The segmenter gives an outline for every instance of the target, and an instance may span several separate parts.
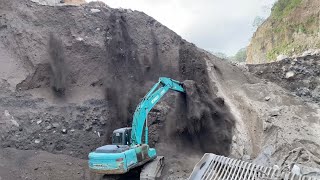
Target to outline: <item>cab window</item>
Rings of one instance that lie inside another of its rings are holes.
[[[122,141],[123,133],[114,133],[112,139],[112,144],[121,145],[122,143]]]

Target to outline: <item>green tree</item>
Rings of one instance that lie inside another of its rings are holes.
[[[241,62],[245,62],[247,57],[247,49],[245,48],[240,49],[232,58],[231,57],[232,61]]]
[[[212,54],[220,58],[224,59],[228,59],[227,55],[221,52],[212,52]]]

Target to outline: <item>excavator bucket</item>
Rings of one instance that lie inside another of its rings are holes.
[[[239,160],[229,158],[209,153],[206,153],[199,162],[195,166],[189,180],[315,180],[314,178],[303,176],[298,175],[291,173],[283,173],[279,170],[267,167],[264,167],[247,162]]]

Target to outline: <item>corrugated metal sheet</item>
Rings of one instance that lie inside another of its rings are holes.
[[[283,173],[276,169],[271,168],[267,167],[264,167],[247,162],[216,155],[214,154],[206,153],[194,168],[189,180],[315,180],[314,178],[303,176],[298,175],[291,173]]]

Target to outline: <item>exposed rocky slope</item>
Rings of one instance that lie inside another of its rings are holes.
[[[254,35],[247,50],[247,63],[253,64],[258,63],[263,63],[275,61],[279,55],[285,55],[290,56],[296,54],[300,54],[306,50],[320,48],[319,23],[320,2],[317,0],[280,0],[275,3],[270,16],[257,30]]]
[[[80,6],[42,6],[29,1],[5,0],[0,2],[0,46],[0,57],[2,78],[1,82],[0,109],[1,115],[0,121],[1,147],[6,149],[0,152],[0,158],[6,162],[0,166],[0,177],[10,180],[20,178],[41,179],[49,177],[53,179],[101,179],[87,174],[87,167],[83,160],[92,149],[110,142],[110,134],[113,129],[131,125],[131,116],[137,102],[157,80],[159,76],[167,76],[180,80],[194,80],[210,99],[226,112],[231,112],[236,121],[232,134],[224,125],[224,118],[218,117],[217,127],[221,127],[221,131],[215,130],[212,135],[225,142],[222,146],[220,140],[206,143],[224,149],[231,148],[230,156],[238,158],[246,157],[251,160],[265,155],[266,150],[273,155],[258,159],[258,163],[266,165],[278,164],[281,168],[290,163],[308,164],[319,168],[319,132],[314,129],[319,129],[319,105],[311,103],[307,104],[300,98],[273,83],[261,80],[187,42],[173,32],[143,13],[129,10],[112,9],[101,3],[93,3]],[[166,165],[164,171],[163,179],[186,179],[195,163],[199,160],[203,153],[202,149],[192,147],[193,143],[180,143],[167,136],[171,118],[167,115],[175,108],[175,93],[170,93],[153,109],[148,118],[151,145],[156,147],[160,155],[165,155]],[[65,89],[64,94],[57,94],[52,89],[56,72],[53,67],[49,49],[49,41],[50,33],[54,33],[62,42],[64,48],[64,67],[67,73],[64,85]],[[110,95],[117,94],[125,99],[125,112],[121,115],[110,99]],[[15,168],[19,159],[30,156],[29,150],[45,150],[36,158],[26,158],[28,163],[22,164],[20,168]],[[55,166],[68,167],[60,157],[65,158],[73,164],[77,164],[72,171],[67,172]],[[289,152],[297,148],[306,153],[299,153],[296,159],[282,158],[294,154]],[[64,172],[57,176],[40,175],[37,171],[42,166],[41,173],[53,174],[59,172]],[[58,159],[56,165],[47,159],[54,157]],[[307,162],[303,159],[303,154],[311,155]],[[10,175],[6,170],[14,168],[14,173]],[[230,153],[218,151],[216,153],[228,155]],[[15,149],[20,149],[18,157]],[[32,168],[38,163],[39,168]],[[215,115],[221,115],[218,110]],[[74,170],[81,173],[74,174]],[[8,155],[13,160],[8,160]]]
[[[320,59],[319,55],[308,55],[300,57],[292,58],[287,58],[283,60],[277,62],[265,64],[248,65],[249,71],[253,73],[259,77],[275,83],[301,97],[305,100],[309,102],[313,102],[320,103]]]

